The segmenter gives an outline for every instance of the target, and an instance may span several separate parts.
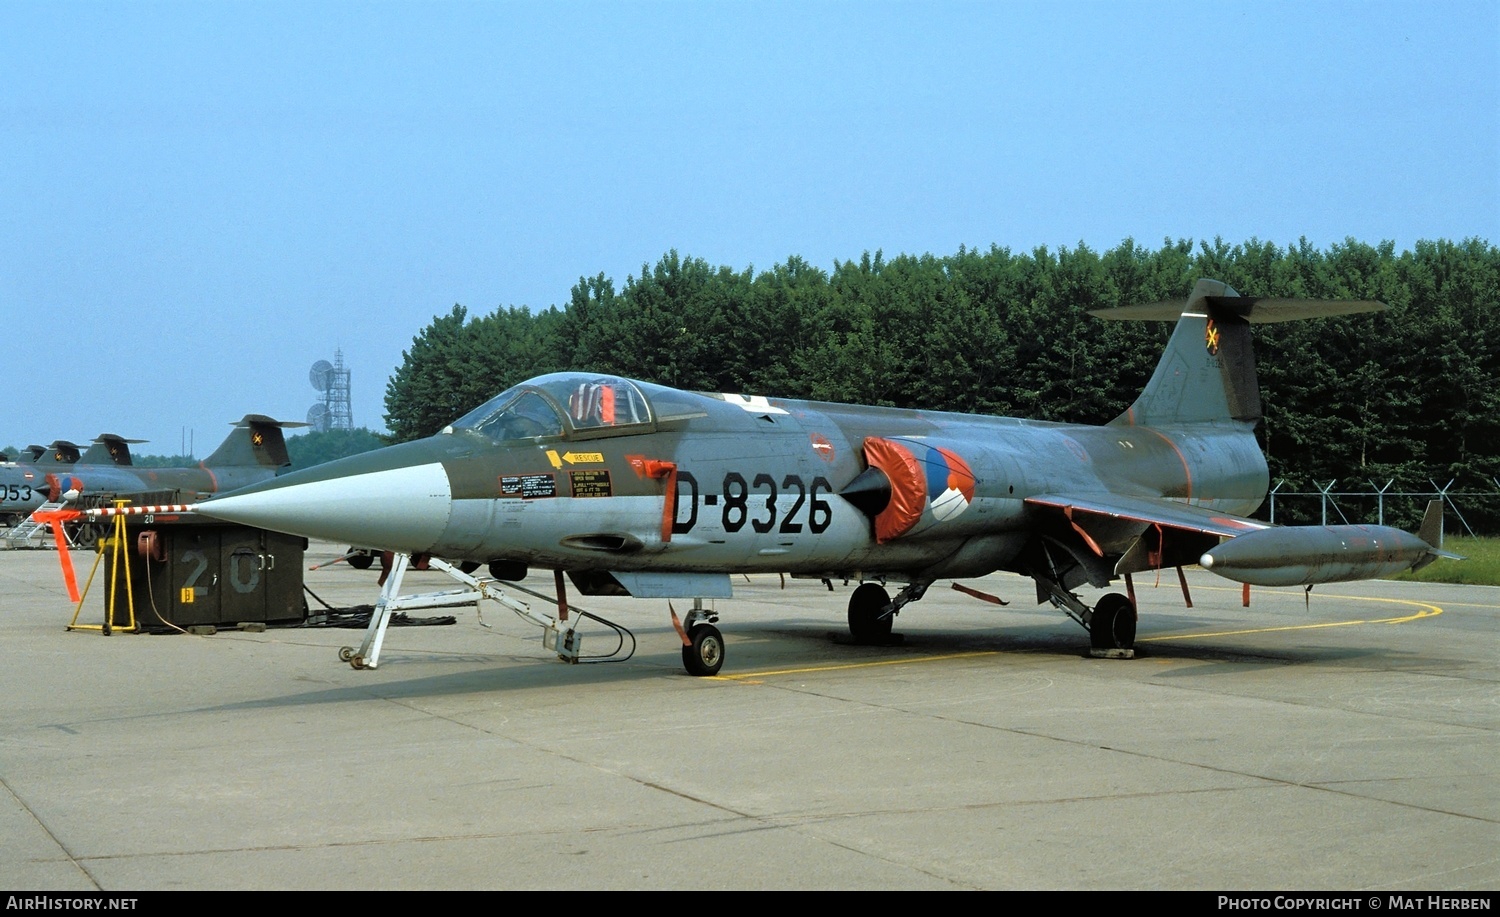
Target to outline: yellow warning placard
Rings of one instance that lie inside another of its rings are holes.
[[[571,486],[571,496],[576,498],[605,497],[612,496],[612,487],[609,470],[577,470],[568,472]]]

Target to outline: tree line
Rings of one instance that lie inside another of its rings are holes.
[[[794,255],[765,271],[718,266],[672,251],[619,286],[603,274],[578,279],[564,307],[504,307],[476,316],[459,304],[420,331],[386,386],[387,426],[394,442],[428,436],[501,390],[536,374],[564,370],[608,372],[684,388],[1096,423],[1118,416],[1145,384],[1172,328],[1168,323],[1102,322],[1085,314],[1093,309],[1185,298],[1198,278],[1218,278],[1247,296],[1382,300],[1391,308],[1382,313],[1256,326],[1255,339],[1266,416],[1260,431],[1274,477],[1304,482],[1398,480],[1407,486],[1458,479],[1470,490],[1495,490],[1500,463],[1500,250],[1484,240],[1424,241],[1405,251],[1351,240],[1319,250],[1305,240],[1286,248],[1256,240],[1235,244],[1169,239],[1153,251],[1128,240],[1100,254],[1085,246],[1019,253],[995,246],[942,256],[866,254],[823,270]],[[1476,529],[1500,530],[1499,501],[1465,516]],[[1297,508],[1281,504],[1277,521],[1299,521]],[[1396,521],[1409,525],[1415,509],[1396,511]]]

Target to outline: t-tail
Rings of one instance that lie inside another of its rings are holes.
[[[1174,301],[1091,311],[1091,315],[1104,319],[1178,322],[1163,355],[1145,389],[1115,423],[1146,426],[1170,426],[1182,424],[1238,421],[1253,425],[1263,417],[1249,325],[1385,310],[1385,304],[1372,301],[1245,297],[1221,281],[1199,279],[1183,307]]]
[[[278,421],[266,415],[247,414],[219,447],[201,463],[205,467],[255,466],[280,469],[291,464],[283,433],[283,428],[308,426],[306,423]]]
[[[106,465],[129,466],[134,464],[129,445],[147,442],[139,439],[128,439],[115,434],[103,433],[98,436],[88,450],[80,456],[78,464],[87,465]]]

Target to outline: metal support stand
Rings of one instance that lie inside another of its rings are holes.
[[[482,599],[495,601],[544,630],[544,644],[564,661],[573,663],[578,661],[580,641],[575,629],[566,622],[565,596],[559,592],[560,617],[554,618],[532,611],[529,606],[504,594],[494,580],[476,578],[439,559],[429,559],[429,566],[464,584],[467,588],[402,596],[400,589],[411,560],[410,555],[396,553],[359,649],[344,647],[339,651],[340,658],[356,669],[376,668],[387,628],[393,615],[404,610],[474,605],[477,613]]]
[[[113,524],[112,534],[99,542],[94,566],[91,571],[83,593],[79,597],[73,618],[66,630],[97,630],[106,636],[111,635],[116,626],[115,613],[118,606],[118,585],[122,575],[125,582],[125,603],[128,611],[127,620],[120,629],[132,633],[138,630],[134,609],[134,595],[124,514],[115,514]],[[99,563],[103,560],[106,549],[110,551],[111,575],[105,602],[105,616],[102,625],[84,625],[77,622]],[[115,500],[115,506],[117,510],[129,504],[129,500]]]

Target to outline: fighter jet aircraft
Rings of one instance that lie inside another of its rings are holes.
[[[50,448],[29,445],[30,463],[0,467],[0,519],[7,525],[14,525],[41,505],[45,497],[60,479],[55,472],[49,476],[45,466],[66,466],[69,471],[78,466],[109,465],[131,465],[129,444],[143,442],[105,433],[96,438],[91,446],[80,455],[78,445],[58,439]]]
[[[937,581],[1012,571],[1034,579],[1039,603],[1050,602],[1088,628],[1094,654],[1131,656],[1137,623],[1131,573],[1196,564],[1235,581],[1271,585],[1310,584],[1374,577],[1424,565],[1441,554],[1431,517],[1421,537],[1381,526],[1276,527],[1248,518],[1268,492],[1268,467],[1252,432],[1262,413],[1250,336],[1250,324],[1384,309],[1374,301],[1321,302],[1243,297],[1221,282],[1199,280],[1187,302],[1096,311],[1103,319],[1176,320],[1176,327],[1149,384],[1122,416],[1098,426],[684,391],[597,373],[548,374],[508,389],[435,435],[301,471],[199,504],[203,515],[299,535],[457,562],[492,562],[491,571],[513,580],[532,567],[566,572],[583,593],[692,598],[729,597],[731,574],[763,571],[858,582],[847,605],[850,632],[859,641],[889,640],[894,616]],[[716,615],[697,604],[678,629],[689,673],[716,674],[725,657]],[[1129,594],[1108,593],[1088,608],[1076,592],[1085,584],[1102,589],[1123,576]],[[883,584],[905,583],[893,599]]]
[[[172,491],[171,499],[190,503],[203,495],[237,488],[269,478],[289,464],[282,428],[307,424],[280,422],[264,415],[250,414],[241,419],[223,443],[196,467],[152,468],[133,466],[129,445],[143,440],[131,440],[112,434],[101,434],[81,457],[75,445],[60,440],[34,464],[19,463],[0,467],[0,517],[26,518],[45,502],[58,503],[76,501],[81,497],[133,499]]]
[[[65,440],[56,440],[50,446],[28,445],[23,456],[17,462],[0,465],[0,523],[11,527],[25,518],[44,501],[47,475],[61,468],[68,468],[80,461],[80,446]]]

